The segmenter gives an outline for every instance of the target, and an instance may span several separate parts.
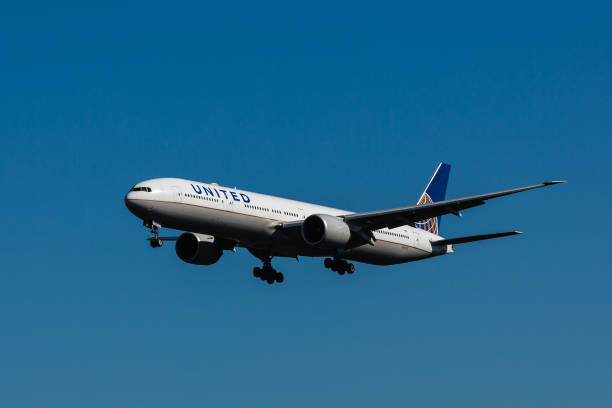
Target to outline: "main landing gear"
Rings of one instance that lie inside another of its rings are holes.
[[[253,275],[257,278],[267,281],[268,284],[272,284],[275,282],[282,283],[284,280],[284,276],[281,272],[277,272],[271,265],[271,261],[269,259],[265,261],[264,260],[264,264],[262,268],[256,267],[253,269]]]
[[[154,236],[149,238],[151,248],[157,248],[162,246],[163,245],[163,241],[159,238],[159,227],[161,227],[162,226],[154,221],[153,220],[150,224],[148,223],[144,223],[145,226],[151,228],[151,232]]]
[[[350,274],[354,273],[355,269],[354,265],[345,261],[346,260],[326,258],[324,261],[324,267],[330,269],[335,272],[337,272],[340,276],[346,273]]]

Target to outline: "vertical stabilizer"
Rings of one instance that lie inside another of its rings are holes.
[[[417,205],[423,205],[446,200],[446,192],[451,166],[445,163],[440,163],[417,203]],[[428,231],[437,235],[439,234],[440,218],[442,217],[436,217],[421,221],[415,223],[415,227]]]

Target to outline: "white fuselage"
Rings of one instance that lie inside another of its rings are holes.
[[[384,228],[373,231],[375,242],[343,250],[341,254],[331,250],[316,248],[306,243],[300,234],[281,228],[284,223],[300,221],[313,214],[325,214],[336,216],[352,214],[348,211],[220,186],[213,183],[204,183],[175,178],[158,178],[139,183],[133,187],[142,191],[130,191],[125,198],[125,203],[132,213],[147,222],[155,221],[165,227],[179,230],[211,235],[216,239],[229,240],[249,249],[252,253],[291,257],[304,256],[338,256],[360,262],[382,265],[401,263],[443,254],[432,248],[431,242],[442,238],[419,228],[404,226],[393,229]]]

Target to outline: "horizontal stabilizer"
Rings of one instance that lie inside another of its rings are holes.
[[[522,232],[518,231],[509,231],[511,232],[506,232],[490,234],[486,234],[470,236],[454,238],[440,240],[431,242],[432,246],[438,246],[456,244],[460,244],[464,243],[477,241],[497,238],[509,236],[513,235],[522,234]]]

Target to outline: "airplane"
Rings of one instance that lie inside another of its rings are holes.
[[[377,265],[393,265],[454,253],[453,245],[520,234],[519,230],[452,238],[439,236],[441,216],[449,214],[461,217],[461,211],[484,204],[487,200],[565,182],[553,181],[490,193],[446,200],[446,192],[451,166],[440,162],[416,205],[358,213],[221,186],[216,183],[206,183],[177,178],[159,178],[143,181],[133,186],[123,199],[129,211],[142,220],[145,227],[150,229],[152,236],[148,238],[152,248],[162,247],[164,241],[175,241],[175,250],[178,257],[185,262],[197,265],[212,265],[220,259],[224,251],[235,251],[240,246],[262,261],[262,267],[253,268],[253,276],[270,284],[284,282],[284,275],[273,268],[271,263],[272,257],[325,257],[323,266],[341,275],[355,272],[355,266],[346,260]],[[161,227],[184,231],[179,237],[163,237],[158,234]]]

